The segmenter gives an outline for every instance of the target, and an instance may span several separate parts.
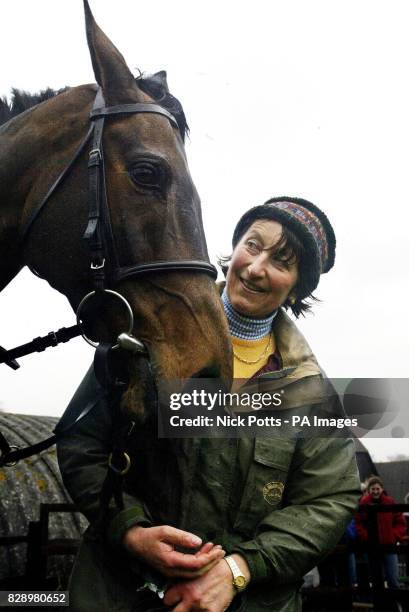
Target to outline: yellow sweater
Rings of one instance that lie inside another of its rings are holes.
[[[250,378],[267,363],[269,356],[274,352],[275,348],[274,337],[269,335],[257,340],[246,340],[237,338],[232,336],[231,338],[234,354],[234,378],[246,380]],[[240,361],[237,356],[247,361],[254,361],[258,360],[257,363],[249,364]],[[258,359],[268,345],[268,349],[260,360]]]

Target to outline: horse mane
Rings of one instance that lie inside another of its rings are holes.
[[[13,87],[12,90],[10,101],[5,97],[0,97],[0,125],[2,125],[26,110],[69,89],[68,86],[58,90],[54,90],[48,87],[34,94]]]
[[[30,108],[44,101],[54,97],[68,90],[70,87],[64,87],[58,90],[49,87],[34,94],[16,88],[12,88],[11,98],[8,101],[7,97],[0,97],[0,126]],[[159,104],[174,116],[178,124],[183,141],[190,130],[180,101],[169,92],[154,76],[146,76],[140,75],[135,80],[140,89],[149,95]]]

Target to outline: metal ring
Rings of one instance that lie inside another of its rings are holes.
[[[115,291],[108,289],[104,289],[103,292],[108,293],[112,295],[117,297],[125,306],[127,310],[129,321],[128,328],[125,333],[131,334],[133,327],[134,323],[134,319],[132,309],[129,303],[124,296]],[[76,315],[77,323],[82,331],[82,323],[80,318],[81,310],[83,309],[84,305],[90,298],[98,293],[94,290],[86,295],[81,301],[77,309]],[[85,333],[81,333],[81,334],[85,341],[93,347],[96,348],[98,347],[99,343],[95,342],[86,336]]]
[[[13,467],[18,463],[18,460],[13,461],[4,463],[4,466],[7,467]],[[19,447],[15,445],[10,445],[9,448],[9,452],[6,454],[8,454],[13,451],[18,451],[19,449]]]
[[[108,467],[116,473],[122,476],[126,474],[129,470],[131,465],[131,460],[128,454],[124,452],[122,453],[125,459],[126,463],[125,467],[121,470],[116,467],[112,464],[112,457],[113,453],[110,453],[108,460]]]

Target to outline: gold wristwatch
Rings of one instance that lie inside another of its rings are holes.
[[[227,556],[223,558],[229,566],[232,573],[233,581],[233,586],[239,591],[243,591],[246,587],[248,582],[235,560],[231,556]]]

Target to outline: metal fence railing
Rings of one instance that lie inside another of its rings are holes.
[[[30,521],[27,533],[23,535],[19,534],[4,536],[0,536],[0,546],[10,547],[19,544],[26,544],[26,556],[25,571],[23,576],[11,576],[0,583],[1,589],[13,588],[17,585],[23,590],[39,590],[50,586],[48,575],[48,562],[53,555],[73,555],[78,551],[80,539],[58,538],[50,538],[49,531],[49,519],[51,513],[72,513],[77,511],[73,504],[63,503],[40,504],[39,521]],[[66,578],[68,581],[68,570]]]
[[[328,610],[332,612],[356,610],[372,610],[376,612],[409,612],[409,534],[401,542],[391,545],[384,545],[379,542],[378,519],[378,513],[409,512],[409,504],[377,505],[360,506],[359,511],[367,513],[368,543],[363,543],[356,540],[337,545],[332,552],[319,567],[320,583],[317,587],[303,590],[304,601],[303,612],[319,612]],[[384,556],[391,553],[398,555],[400,588],[387,588],[383,568]],[[352,582],[350,572],[350,561],[353,554],[356,565],[356,578]]]

